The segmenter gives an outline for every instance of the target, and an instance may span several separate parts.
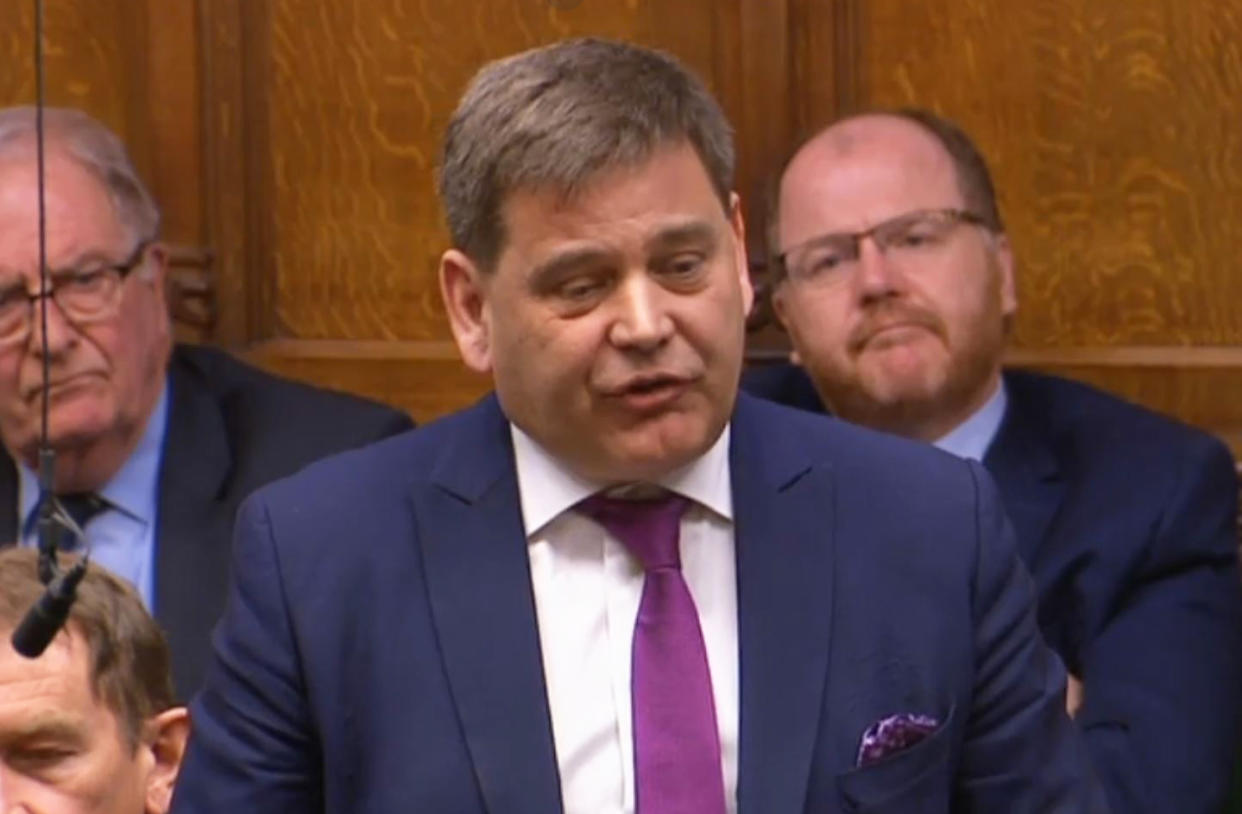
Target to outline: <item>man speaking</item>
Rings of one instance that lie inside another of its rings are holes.
[[[491,63],[474,78],[447,129],[439,188],[455,246],[440,261],[441,288],[459,350],[469,367],[493,374],[494,396],[413,433],[332,458],[257,493],[240,511],[230,604],[216,634],[214,663],[192,711],[195,728],[174,806],[176,812],[430,812],[699,814],[862,811],[1103,812],[1080,741],[1063,709],[1064,671],[1038,637],[1030,587],[991,485],[980,467],[914,444],[737,395],[746,315],[752,303],[728,123],[701,84],[664,54],[605,40],[572,40]]]

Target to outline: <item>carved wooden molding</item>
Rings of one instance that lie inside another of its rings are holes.
[[[1062,366],[1117,368],[1162,368],[1223,369],[1242,368],[1242,346],[1132,346],[1072,347],[1035,349],[1018,347],[1009,349],[1006,354],[1006,362],[1013,365],[1037,367]]]
[[[209,248],[174,244],[166,246],[169,266],[168,287],[168,299],[170,311],[174,321],[199,330],[209,331],[215,323],[217,310],[216,286],[212,267],[214,256]]]
[[[452,340],[403,341],[383,340],[325,340],[271,339],[250,344],[245,351],[247,356],[259,358],[343,360],[429,360],[444,361],[461,360],[456,345]]]

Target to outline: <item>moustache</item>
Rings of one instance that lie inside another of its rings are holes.
[[[919,327],[939,336],[944,336],[943,324],[935,314],[925,309],[910,305],[890,306],[869,312],[848,335],[848,346],[851,351],[859,351],[864,347],[878,334],[888,329],[899,326]]]

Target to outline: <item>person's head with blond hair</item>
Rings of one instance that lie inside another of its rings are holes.
[[[167,812],[189,729],[187,711],[176,702],[171,682],[168,649],[163,634],[131,587],[99,566],[89,565],[65,626],[42,655],[32,660],[16,653],[9,640],[14,629],[45,589],[38,576],[37,553],[28,547],[0,550],[0,762],[0,811],[29,811],[41,814],[160,814]]]

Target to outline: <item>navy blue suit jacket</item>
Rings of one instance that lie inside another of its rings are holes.
[[[217,349],[203,346],[177,345],[168,364],[169,410],[159,475],[155,543],[155,614],[169,641],[174,682],[179,697],[187,700],[198,689],[210,657],[211,630],[223,611],[228,580],[230,537],[239,504],[258,486],[290,474],[316,459],[402,432],[414,426],[408,416],[398,410],[353,396],[313,387],[265,373]],[[17,528],[17,473],[11,457],[0,448],[0,528]]]
[[[1039,623],[1045,638],[1087,689],[1078,719],[1114,812],[1218,813],[1227,792],[1242,702],[1242,590],[1237,561],[1237,484],[1232,459],[1225,446],[1208,435],[1077,382],[1015,370],[1004,374],[1009,408],[983,462],[994,478],[1016,532],[1019,551],[1034,576],[1040,598]],[[749,371],[744,384],[752,392],[818,412],[824,409],[804,371],[789,365]]]
[[[561,810],[559,782],[509,429],[494,397],[409,434],[320,462],[255,494],[242,508],[236,533],[233,589],[215,637],[216,659],[192,708],[194,731],[172,809],[179,814],[244,811],[283,812],[552,814]],[[1064,670],[1037,634],[1033,590],[990,482],[980,467],[924,447],[742,396],[735,410],[730,455],[734,501],[739,613],[740,707],[739,810],[744,814],[811,812],[1100,812],[1105,808],[1078,734],[1063,711]],[[942,724],[928,739],[885,761],[855,769],[859,739],[871,722],[901,712],[933,714]]]

